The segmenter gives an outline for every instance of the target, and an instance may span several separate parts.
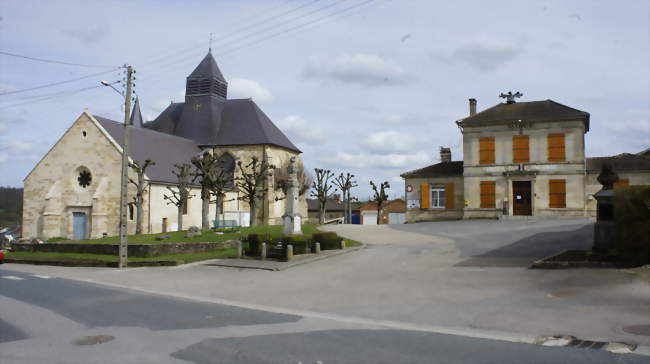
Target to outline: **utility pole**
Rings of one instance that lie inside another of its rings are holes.
[[[126,79],[124,126],[124,141],[122,150],[122,154],[120,198],[120,219],[119,232],[120,236],[119,257],[119,268],[126,268],[128,259],[127,255],[128,251],[127,232],[127,208],[128,198],[127,194],[128,174],[128,155],[130,132],[129,126],[130,122],[131,97],[132,89],[132,76],[134,72],[132,66],[125,65],[127,74]]]

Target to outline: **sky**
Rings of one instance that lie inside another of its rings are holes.
[[[120,95],[98,83],[102,80],[113,82],[124,78],[117,66],[130,63],[136,70],[135,88],[146,120],[152,120],[172,101],[183,101],[185,79],[207,53],[212,32],[212,52],[229,84],[229,98],[252,98],[302,152],[307,169],[324,168],[357,175],[359,186],[352,193],[363,200],[371,194],[368,180],[391,182],[390,197],[403,196],[405,186],[399,174],[439,162],[439,147],[451,147],[453,160],[462,160],[462,137],[454,122],[468,115],[468,98],[477,98],[479,111],[501,102],[500,92],[519,91],[525,95],[518,101],[551,100],[591,113],[591,129],[586,135],[586,152],[589,157],[637,152],[650,147],[650,2],[645,0],[599,1],[498,1],[363,0],[149,1],[60,1],[0,0],[0,52],[77,64],[77,66],[39,62],[0,54],[0,186],[22,186],[22,180],[86,108],[93,114],[123,120]],[[79,80],[27,91],[22,90],[73,79]]]

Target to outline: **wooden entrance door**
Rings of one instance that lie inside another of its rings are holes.
[[[513,195],[512,199],[513,203],[513,215],[528,216],[532,215],[531,181],[512,181],[513,189]]]

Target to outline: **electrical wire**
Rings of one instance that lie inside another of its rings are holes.
[[[36,100],[31,100],[24,102],[16,103],[8,105],[0,106],[0,110],[1,110],[17,106],[35,103],[52,99],[62,97],[72,96],[81,92],[93,89],[104,87],[103,85],[95,85],[97,86],[92,86],[74,90],[68,90],[53,94],[51,94]]]
[[[3,51],[0,51],[0,54],[13,57],[26,59],[40,62],[57,64],[80,67],[95,68],[115,68],[118,66],[102,65],[82,64],[53,60],[41,58],[32,57],[23,55],[16,54]]]
[[[5,92],[0,93],[0,96],[4,96],[14,94],[31,91],[60,85],[77,81],[101,75],[110,73],[120,69],[120,67],[111,70],[105,71],[84,76],[72,79],[56,82],[39,86],[23,89]]]

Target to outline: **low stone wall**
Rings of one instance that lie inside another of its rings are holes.
[[[238,241],[234,240],[219,242],[187,243],[169,243],[147,244],[129,244],[128,249],[128,255],[135,257],[153,257],[163,255],[185,253],[197,253],[209,251],[221,248],[225,248],[236,247]],[[18,252],[49,252],[66,253],[89,254],[95,254],[118,255],[120,245],[99,244],[50,243],[38,244],[15,243],[11,245],[13,251]]]

